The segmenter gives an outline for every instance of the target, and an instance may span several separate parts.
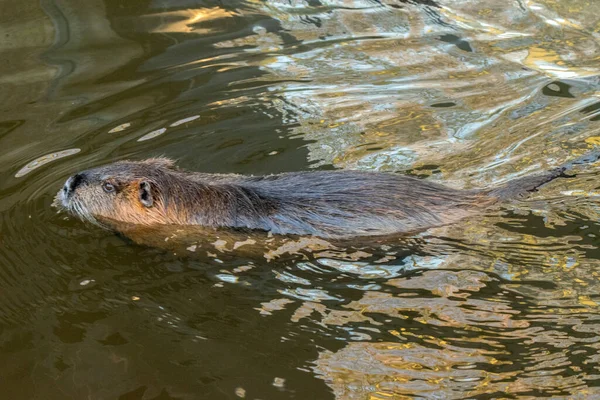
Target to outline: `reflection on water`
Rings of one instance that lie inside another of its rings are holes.
[[[261,174],[315,168],[346,168],[398,171],[464,188],[492,186],[557,165],[600,144],[600,3],[590,0],[436,1],[230,1],[90,0],[84,4],[72,0],[25,1],[0,3],[0,79],[1,215],[0,254],[0,363],[7,398],[96,399],[298,398],[380,399],[395,398],[600,398],[600,343],[598,221],[600,217],[597,165],[580,166],[575,177],[554,181],[529,199],[504,205],[503,209],[409,238],[380,239],[366,243],[330,243],[312,238],[279,238],[210,232],[197,236],[156,231],[147,247],[63,216],[50,207],[54,193],[71,173],[115,160],[167,155],[191,170]]]

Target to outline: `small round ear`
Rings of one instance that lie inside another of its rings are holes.
[[[152,207],[153,203],[153,197],[151,183],[147,181],[140,181],[139,186],[139,199],[142,204],[146,207]]]

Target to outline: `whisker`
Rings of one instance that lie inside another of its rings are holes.
[[[82,219],[94,225],[105,229],[109,229],[108,225],[97,220],[79,200],[75,200],[71,202],[73,205],[73,209],[74,213],[78,215]]]

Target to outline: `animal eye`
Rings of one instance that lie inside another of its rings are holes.
[[[108,182],[104,182],[102,185],[103,190],[108,193],[112,193],[115,192],[115,187],[112,183]]]

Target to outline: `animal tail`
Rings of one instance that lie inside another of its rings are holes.
[[[561,166],[544,173],[519,178],[511,181],[499,188],[490,190],[487,194],[500,200],[523,198],[536,191],[542,186],[558,178],[566,178],[573,177],[567,173],[574,167],[578,165],[593,163],[600,159],[600,149],[595,149],[573,160],[567,162]]]

